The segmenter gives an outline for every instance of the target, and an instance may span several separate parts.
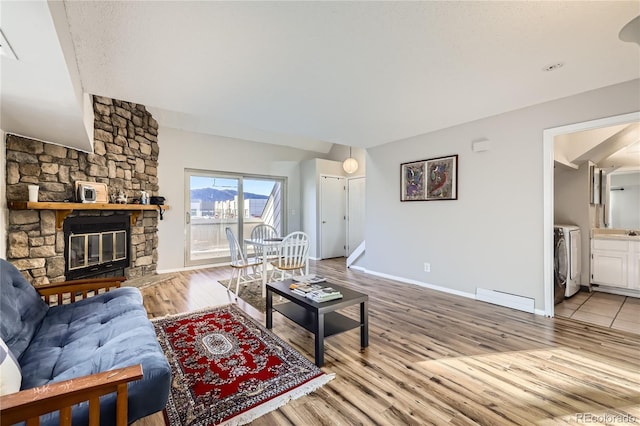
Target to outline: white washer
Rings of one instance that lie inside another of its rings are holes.
[[[580,290],[581,272],[581,235],[580,228],[575,225],[562,225],[556,224],[554,229],[559,229],[562,233],[564,244],[557,244],[554,255],[556,256],[556,265],[560,265],[567,270],[559,271],[560,275],[566,277],[566,284],[565,297],[570,297]]]

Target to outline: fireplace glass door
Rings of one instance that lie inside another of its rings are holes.
[[[69,271],[126,259],[126,230],[97,233],[73,234],[69,235],[68,247]]]

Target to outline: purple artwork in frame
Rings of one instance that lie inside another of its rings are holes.
[[[458,154],[449,156],[411,162],[401,164],[401,201],[423,201],[446,200],[457,200],[457,182]]]

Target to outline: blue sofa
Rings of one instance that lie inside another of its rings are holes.
[[[142,368],[143,378],[129,383],[127,391],[127,422],[131,423],[138,419],[164,409],[169,394],[171,375],[168,363],[157,341],[154,329],[143,306],[141,293],[138,289],[130,287],[116,288],[78,301],[51,306],[44,301],[42,296],[22,275],[12,264],[0,259],[0,336],[18,362],[22,375],[21,391],[58,382],[139,364]],[[100,425],[116,424],[116,393],[111,393],[100,398]],[[88,401],[72,406],[72,424],[88,424],[89,408]],[[41,425],[58,424],[59,411],[41,415]],[[66,282],[66,289],[73,282]]]

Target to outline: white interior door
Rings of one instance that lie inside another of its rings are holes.
[[[320,259],[339,257],[343,257],[346,253],[345,247],[346,243],[346,179],[341,177],[320,176]]]
[[[347,179],[347,256],[351,255],[354,250],[364,241],[365,205],[365,177]]]

